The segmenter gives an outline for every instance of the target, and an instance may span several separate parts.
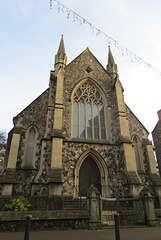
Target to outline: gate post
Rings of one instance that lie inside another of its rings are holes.
[[[101,217],[101,213],[100,198],[100,194],[96,188],[92,185],[91,185],[88,190],[87,197],[88,206],[90,215],[90,224],[91,228],[96,229],[96,228],[100,228]]]
[[[143,202],[145,214],[146,222],[148,226],[156,226],[158,225],[158,221],[155,211],[154,201],[154,197],[151,194],[148,188],[149,187],[144,187],[141,192],[141,197]]]

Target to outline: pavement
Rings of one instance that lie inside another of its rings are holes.
[[[29,240],[115,240],[115,229],[105,229],[101,230],[74,230],[50,231],[46,231],[30,232]],[[161,227],[153,227],[149,228],[147,227],[143,227],[141,228],[121,228],[120,231],[120,240],[161,240]],[[12,232],[8,233],[0,233],[0,240],[24,240],[24,233],[20,232]]]

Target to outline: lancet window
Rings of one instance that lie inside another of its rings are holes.
[[[135,158],[136,162],[137,171],[142,171],[144,170],[143,163],[143,158],[141,144],[140,139],[136,136],[134,136],[133,139],[133,145],[135,154]]]
[[[33,162],[34,146],[36,133],[34,128],[31,128],[29,132],[28,139],[27,148],[26,157],[25,166],[31,167],[32,165],[33,167]]]
[[[100,92],[90,81],[86,81],[75,91],[73,99],[73,138],[89,139],[104,140],[106,139],[105,117],[103,99]]]

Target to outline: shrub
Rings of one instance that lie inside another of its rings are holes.
[[[4,206],[6,210],[17,211],[27,211],[31,205],[27,199],[23,196],[18,197],[20,198],[13,198],[7,205],[7,202]]]

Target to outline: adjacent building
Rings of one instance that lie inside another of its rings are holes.
[[[159,119],[153,131],[152,132],[152,133],[154,144],[156,154],[158,165],[160,176],[161,174],[161,110],[160,110],[156,113],[158,113],[158,119]]]

